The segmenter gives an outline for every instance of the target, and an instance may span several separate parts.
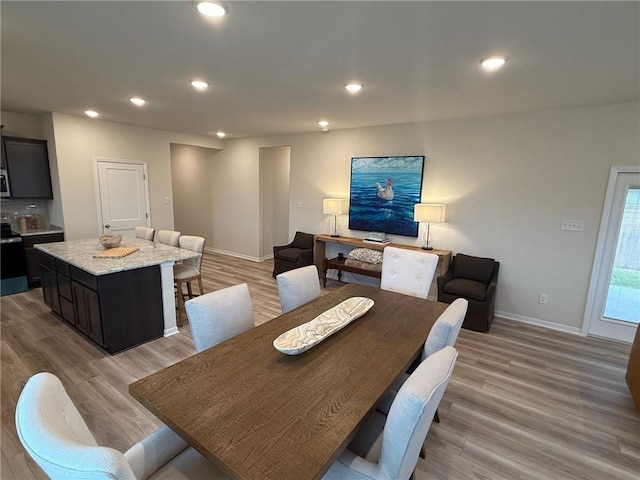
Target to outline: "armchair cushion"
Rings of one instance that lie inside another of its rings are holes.
[[[279,274],[293,269],[313,264],[313,251],[315,239],[314,235],[297,231],[292,242],[286,245],[278,246],[273,246],[274,262],[273,278]]]
[[[462,254],[456,254],[453,264],[453,278],[462,278],[472,280],[486,284],[488,284],[491,278],[495,261],[490,258],[475,257]]]
[[[276,253],[276,258],[282,259],[291,262],[298,262],[300,258],[304,251],[298,248],[288,248],[280,250]]]
[[[288,246],[292,248],[305,249],[313,249],[314,243],[314,235],[302,232],[296,232],[294,239]]]
[[[468,298],[480,301],[485,301],[487,290],[487,285],[481,282],[462,278],[454,278],[443,285],[443,292],[449,294],[466,298]]]
[[[474,257],[458,253],[453,259],[452,263],[447,273],[437,278],[438,292],[438,301],[447,303],[451,303],[458,298],[465,298],[469,301],[467,313],[462,326],[469,329],[488,333],[494,315],[495,295],[500,263],[490,258]],[[460,275],[469,275],[466,278]]]

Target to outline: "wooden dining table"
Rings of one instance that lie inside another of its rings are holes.
[[[305,305],[131,384],[128,389],[132,396],[209,460],[234,478],[251,480],[299,480],[320,478],[341,453],[396,378],[408,368],[420,352],[432,325],[448,305],[362,285],[348,284]],[[374,305],[367,313],[305,352],[295,356],[285,355],[274,348],[272,341],[287,330],[309,321],[348,298],[358,296],[374,300]]]

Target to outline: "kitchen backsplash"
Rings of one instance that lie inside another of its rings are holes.
[[[13,227],[25,229],[42,228],[49,225],[48,204],[46,200],[40,199],[36,200],[22,199],[18,200],[10,199],[3,199],[0,205],[1,218],[2,222],[6,222],[11,223]]]

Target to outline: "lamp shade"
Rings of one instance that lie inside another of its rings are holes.
[[[414,209],[414,221],[419,222],[441,223],[445,221],[446,204],[415,204]]]
[[[326,214],[342,215],[347,213],[347,200],[345,199],[325,198],[327,199],[323,199],[323,213]]]

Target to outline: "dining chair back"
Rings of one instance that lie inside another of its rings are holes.
[[[321,289],[317,267],[314,265],[304,267],[295,269],[279,274],[276,278],[281,306],[283,314],[295,309],[321,296]]]
[[[168,230],[159,230],[157,233],[158,242],[162,244],[171,245],[169,246],[179,247],[179,239],[182,233],[178,231]]]
[[[51,373],[41,372],[31,377],[23,389],[17,402],[15,418],[18,437],[29,455],[52,480],[117,479],[121,480],[172,479],[202,478],[219,479],[226,478],[222,473],[166,426],[161,427],[123,453],[112,448],[99,446],[59,379]]]
[[[361,428],[354,439],[326,473],[322,480],[351,480],[368,478],[378,480],[396,479],[401,480],[409,480],[417,464],[419,454],[430,427],[435,412],[451,377],[457,356],[457,351],[452,347],[446,347],[429,357],[417,367],[397,393],[387,416],[375,410],[367,421]]]
[[[437,255],[423,251],[388,246],[384,248],[380,288],[382,289],[426,299],[428,295],[438,261]]]
[[[197,280],[199,288],[200,296],[204,293],[201,274],[202,256],[205,244],[205,238],[199,236],[181,235],[179,238],[179,247],[185,249],[194,251],[201,254],[193,259],[188,259],[179,264],[175,264],[173,268],[178,304],[177,320],[178,326],[182,326],[182,316],[185,299],[184,300],[183,284],[187,287],[188,296],[190,299],[194,297],[191,284],[192,281]]]
[[[247,330],[254,326],[252,302],[247,284],[243,283],[205,294],[186,302],[185,307],[197,353],[203,351]]]
[[[468,308],[468,300],[460,298],[456,300],[446,308],[444,312],[440,315],[432,327],[423,348],[421,356],[421,361],[423,361],[431,355],[448,346],[454,346],[458,336]],[[381,412],[387,414],[391,405],[401,386],[409,377],[409,373],[404,373],[395,380],[390,390],[382,399],[376,408]],[[440,422],[438,411],[436,410],[434,417],[436,424]]]
[[[468,308],[468,300],[459,298],[449,305],[436,321],[430,331],[424,346],[422,354],[422,360],[447,346],[454,346],[457,339]]]
[[[136,226],[138,227],[135,227],[135,234],[136,238],[151,241],[153,241],[155,232],[155,229],[151,227],[140,226]]]

